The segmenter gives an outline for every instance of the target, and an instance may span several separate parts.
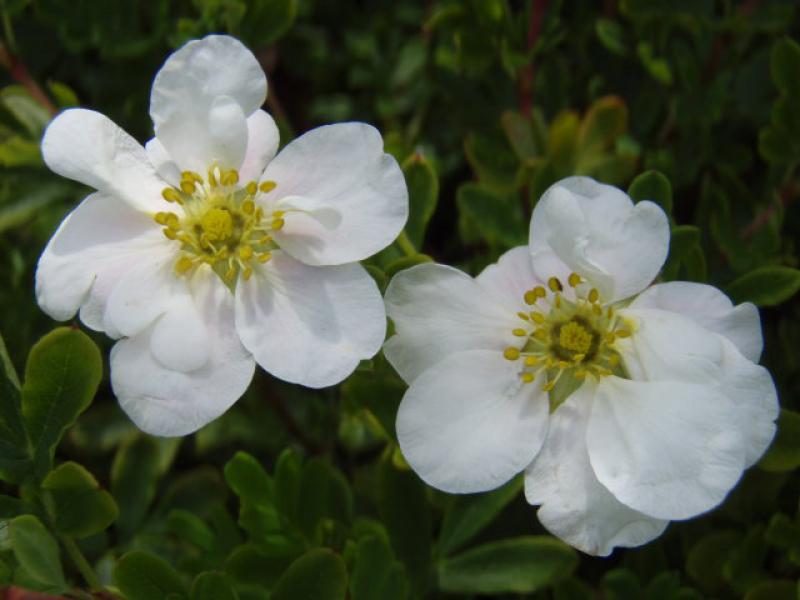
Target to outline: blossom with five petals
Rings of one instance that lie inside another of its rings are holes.
[[[715,287],[689,282],[652,283],[667,257],[670,227],[665,213],[651,201],[633,202],[622,191],[584,177],[572,177],[553,185],[536,205],[531,221],[529,246],[512,249],[474,278],[446,265],[422,264],[400,273],[391,281],[384,300],[397,332],[384,346],[385,355],[409,386],[399,409],[396,427],[401,450],[413,469],[430,485],[455,494],[494,489],[524,470],[526,500],[539,506],[539,520],[550,532],[587,553],[606,556],[617,546],[639,546],[660,535],[670,520],[683,520],[712,509],[722,501],[746,469],[760,457],[774,436],[778,405],[771,375],[757,363],[763,346],[758,310],[750,303],[735,306]]]
[[[145,431],[159,435],[184,435],[218,417],[247,390],[256,362],[278,378],[312,387],[331,386],[349,375],[360,361],[377,353],[385,337],[385,313],[378,287],[359,262],[393,242],[407,220],[408,200],[404,178],[395,159],[384,153],[381,135],[366,123],[348,123],[319,127],[294,140],[278,154],[279,132],[272,118],[260,108],[266,98],[267,80],[254,55],[233,37],[211,36],[185,44],[168,58],[153,82],[150,109],[156,135],[144,148],[108,118],[91,110],[73,109],[61,113],[48,127],[41,145],[45,161],[53,171],[97,189],[66,217],[40,257],[36,276],[37,300],[45,312],[61,321],[78,313],[86,325],[119,340],[111,352],[111,383],[123,409]]]

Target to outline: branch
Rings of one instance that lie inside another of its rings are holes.
[[[0,65],[6,69],[14,80],[20,84],[28,91],[32,98],[44,108],[52,115],[58,114],[58,109],[39,85],[32,77],[24,63],[16,56],[9,51],[4,44],[0,40]]]
[[[771,203],[763,210],[755,216],[753,220],[742,230],[740,237],[744,240],[749,239],[767,224],[779,209],[785,209],[796,194],[798,188],[794,183],[790,183],[779,191],[777,199]]]
[[[529,62],[525,67],[521,69],[519,79],[519,91],[518,91],[520,111],[525,115],[530,115],[533,104],[534,80],[534,63],[533,56],[530,56]],[[527,45],[528,53],[532,54],[538,40],[546,11],[550,0],[533,0],[529,16],[529,22],[527,38]]]

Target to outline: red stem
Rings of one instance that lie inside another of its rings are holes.
[[[534,81],[534,63],[532,55],[527,65],[521,69],[519,80],[519,89],[518,94],[520,111],[526,115],[530,115],[532,110],[533,103]],[[548,8],[549,0],[534,0],[530,10],[527,40],[527,47],[529,54],[532,53],[540,34],[545,14]]]

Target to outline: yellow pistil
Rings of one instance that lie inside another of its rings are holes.
[[[584,355],[590,348],[594,336],[582,325],[575,321],[571,321],[560,327],[559,338],[559,345],[563,348],[576,353],[580,353]]]

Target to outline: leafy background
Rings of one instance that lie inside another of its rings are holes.
[[[800,9],[789,0],[572,0],[336,0],[0,0],[2,23],[0,117],[0,326],[7,350],[0,344],[0,579],[20,599],[20,588],[83,598],[175,599],[403,600],[407,598],[702,598],[797,599],[800,570],[800,518],[798,504],[800,453],[800,304],[788,301],[800,288],[798,265],[800,129]],[[376,124],[407,175],[413,211],[404,237],[368,263],[379,284],[412,263],[434,259],[475,273],[509,248],[525,242],[530,211],[546,186],[565,175],[586,174],[658,202],[671,216],[674,236],[662,278],[707,282],[761,306],[766,346],[763,362],[775,376],[783,408],[776,442],[758,466],[750,470],[722,506],[701,518],[670,525],[665,536],[643,548],[617,551],[607,560],[583,556],[547,535],[522,497],[520,479],[486,495],[455,497],[424,487],[398,453],[392,420],[405,387],[380,355],[338,387],[314,392],[258,374],[247,395],[220,419],[185,439],[158,439],[138,433],[118,408],[108,385],[107,340],[73,326],[59,328],[37,309],[32,289],[36,259],[59,221],[88,191],[46,171],[38,147],[43,128],[59,108],[80,105],[104,112],[143,142],[153,134],[147,115],[150,81],[171,49],[209,32],[231,32],[253,49],[269,75],[268,110],[277,118],[285,141],[319,124],[352,119]]]

